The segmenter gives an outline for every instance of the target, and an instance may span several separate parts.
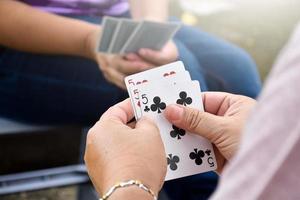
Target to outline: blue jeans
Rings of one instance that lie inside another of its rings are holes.
[[[180,55],[193,54],[198,63],[198,67],[194,67],[191,71],[195,71],[197,75],[201,73],[205,80],[206,85],[201,86],[202,90],[217,91],[221,91],[244,95],[254,98],[257,96],[261,88],[261,81],[255,64],[252,58],[242,49],[221,39],[195,28],[188,26],[183,26],[178,32],[175,37],[177,39],[186,46],[189,51],[184,52],[180,51],[184,48],[179,48]]]
[[[86,125],[94,123],[107,108],[127,97],[126,92],[107,82],[95,62],[87,59],[71,56],[49,55],[40,55],[22,52],[6,48],[1,48],[0,53],[0,115],[22,121],[41,123],[80,123]],[[203,91],[211,90],[218,91],[223,91],[256,97],[260,91],[261,85],[258,73],[254,63],[247,53],[235,46],[192,27],[183,26],[174,39],[179,51],[179,56],[194,80],[199,80]],[[217,178],[212,172],[167,182],[163,188],[171,199],[207,199],[216,186]],[[80,19],[99,24],[100,19],[91,17],[80,17]]]

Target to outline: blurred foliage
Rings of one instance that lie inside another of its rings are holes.
[[[300,6],[300,0],[242,0],[172,0],[170,5],[171,15],[174,15],[180,18],[185,22],[198,27],[206,31],[219,36],[240,46],[250,53],[255,60],[259,68],[262,78],[265,78],[274,62],[279,52],[288,39],[294,27],[300,18],[300,14],[299,10]],[[228,3],[227,7],[224,2]],[[187,6],[190,2],[191,6]],[[221,6],[217,5],[221,2]],[[209,11],[208,13],[205,9]]]

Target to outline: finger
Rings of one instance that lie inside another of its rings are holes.
[[[140,49],[138,53],[139,56],[148,62],[152,63],[158,66],[159,65],[163,64],[164,62],[164,60],[163,55],[161,51],[156,51],[149,49]]]
[[[104,73],[105,76],[108,81],[113,83],[117,85],[119,87],[123,89],[125,89],[125,86],[124,81],[125,75],[117,71],[116,69],[112,68],[107,68]]]
[[[113,119],[114,120],[121,122],[123,124],[127,124],[127,122],[133,118],[134,114],[133,109],[130,102],[129,98],[111,107],[101,116],[100,121],[109,120]]]
[[[209,113],[216,115],[223,116],[226,111],[230,107],[232,100],[233,102],[235,98],[236,99],[235,95],[229,93],[221,92],[203,92],[202,95],[204,110]]]
[[[176,126],[193,133],[197,134],[206,138],[212,142],[214,142],[217,136],[213,134],[222,127],[222,118],[218,116],[205,112],[200,111],[196,109],[186,107],[179,105],[173,104],[175,105],[168,105],[165,111],[165,116],[170,122]]]
[[[134,53],[130,53],[126,55],[125,54],[125,58],[130,61],[142,61],[143,59],[141,57]]]
[[[146,70],[147,69],[151,66],[151,64],[143,61],[128,61],[124,59],[118,61],[118,70],[123,73],[126,74],[131,74]]]
[[[97,59],[98,65],[101,70],[105,70],[108,66],[109,65],[108,63],[108,59],[107,61],[108,57],[106,55],[99,53],[97,55]]]
[[[142,132],[153,133],[158,133],[159,135],[159,130],[157,126],[154,121],[147,117],[142,117],[141,120],[140,118],[136,124],[135,128],[141,130]]]
[[[128,54],[124,57],[128,60],[131,61],[135,61],[140,62],[141,65],[143,69],[141,70],[146,70],[153,67],[154,65],[150,62],[145,61],[145,60],[136,54],[132,53]]]
[[[124,84],[120,82],[115,80],[115,78],[110,76],[110,75],[105,72],[104,74],[103,74],[106,80],[111,83],[115,85],[120,88],[125,90],[126,89],[125,82]]]

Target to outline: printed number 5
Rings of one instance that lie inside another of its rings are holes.
[[[135,84],[132,79],[129,79],[128,82],[128,84],[132,84],[135,85]]]
[[[146,94],[144,94],[141,96],[143,101],[142,102],[143,104],[147,104],[148,102],[148,97],[147,99]]]

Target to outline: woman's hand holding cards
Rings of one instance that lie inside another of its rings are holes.
[[[107,81],[112,83],[120,88],[125,89],[124,80],[124,79],[127,74],[119,70],[118,69],[122,67],[123,68],[128,66],[128,62],[123,62],[126,60],[125,59],[118,55],[108,54],[101,52],[97,51],[98,45],[99,35],[101,35],[103,30],[102,31],[102,27],[98,27],[88,34],[84,45],[86,50],[85,51],[87,55],[86,57],[87,57],[93,60],[97,63],[100,70]]]
[[[125,56],[117,55],[105,55],[106,63],[104,64],[99,63],[100,68],[107,79],[107,80],[124,89],[124,81],[125,76],[133,74],[147,70],[155,67],[173,62],[177,60],[178,56],[178,51],[176,46],[174,42],[170,40],[163,49],[159,51],[155,51],[150,49],[141,49],[138,54],[131,53]]]
[[[90,33],[85,41],[86,51],[89,57],[97,63],[100,70],[107,81],[112,83],[120,88],[125,89],[124,78],[128,75],[140,72],[149,69],[153,67],[153,65],[142,60],[136,57],[133,59],[126,59],[126,57],[120,55],[103,53],[96,50],[97,41],[101,32],[101,28],[97,28],[92,32]]]
[[[206,92],[202,94],[205,113],[195,109],[194,109],[178,105],[172,105],[167,107],[165,113],[166,118],[173,124],[183,129],[199,135],[206,138],[216,146],[215,150],[218,167],[218,172],[221,172],[226,162],[232,158],[237,151],[240,142],[242,130],[251,110],[256,105],[256,101],[248,97],[221,92]]]
[[[177,58],[177,50],[176,46],[173,46],[173,43],[169,43],[162,51],[155,51],[148,49],[142,49],[141,52],[144,56],[142,57],[138,54],[130,54],[126,56],[107,54],[105,54],[98,52],[95,57],[100,69],[107,81],[108,81],[123,89],[125,88],[124,82],[124,78],[129,75],[147,70],[155,67],[161,65],[171,62],[175,61]],[[152,60],[152,62],[148,61]]]
[[[130,61],[120,55],[105,54],[101,53],[97,53],[97,57],[96,60],[102,73],[108,82],[110,82],[114,84],[120,88],[125,89],[124,78],[128,75],[136,73],[150,69],[152,65],[142,62],[144,61],[136,60]]]
[[[123,19],[108,17],[104,17],[100,31],[90,34],[86,40],[88,49],[87,52],[91,52],[92,57],[98,64],[105,78],[110,82],[121,88],[125,89],[123,80],[125,76],[140,72],[162,65],[176,61],[178,57],[178,51],[176,46],[172,40],[170,40],[180,27],[180,23],[174,23],[170,22],[166,23],[147,21],[138,21],[127,19]]]

